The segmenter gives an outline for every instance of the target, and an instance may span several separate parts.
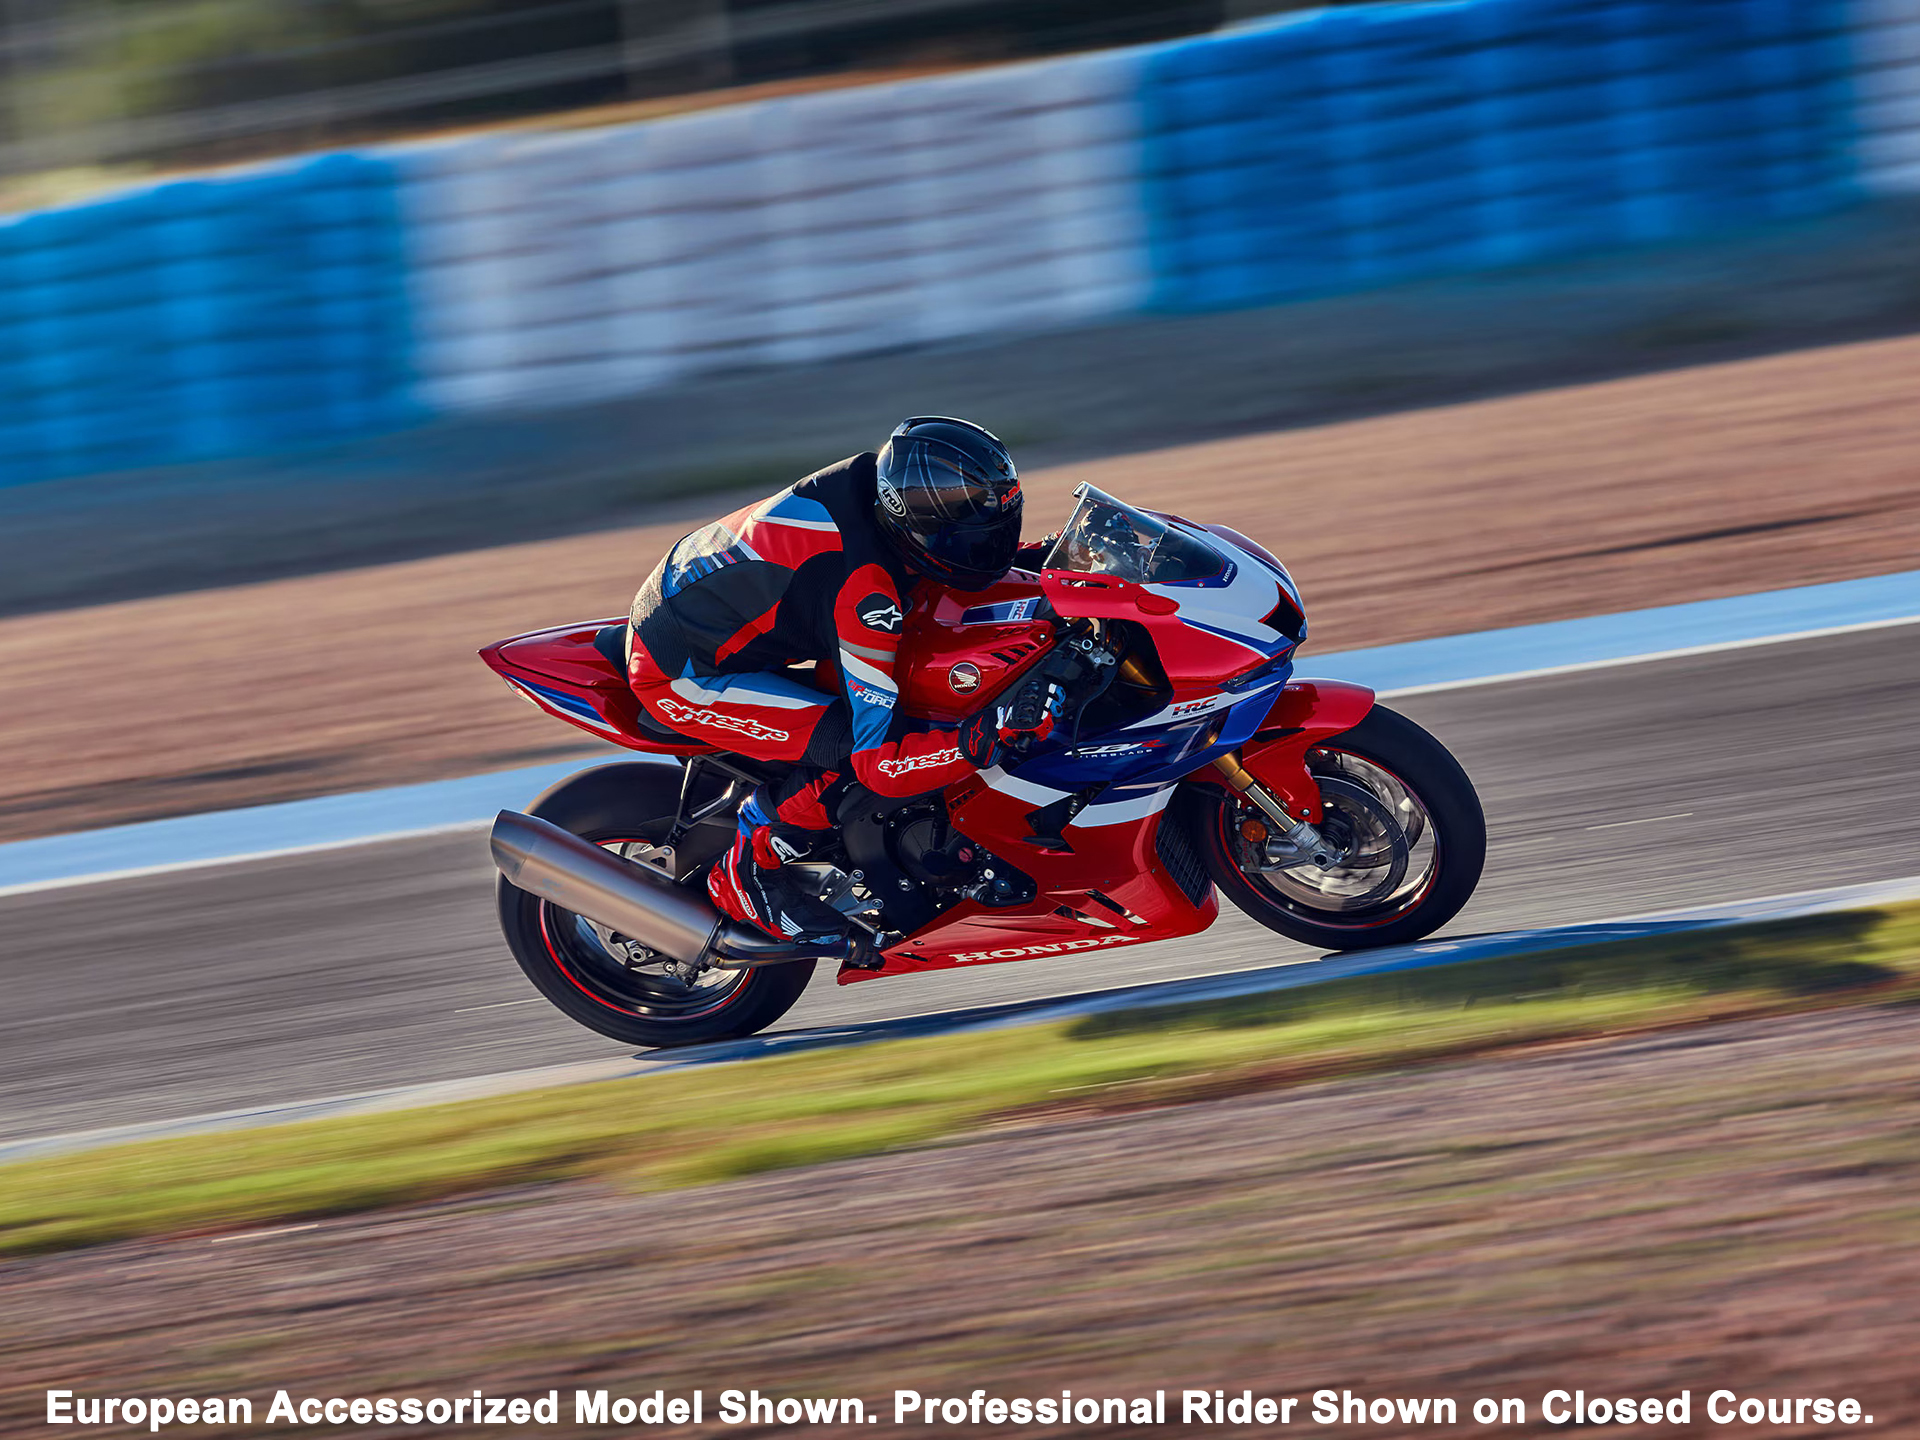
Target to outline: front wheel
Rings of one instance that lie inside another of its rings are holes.
[[[816,966],[812,959],[743,970],[710,969],[684,979],[672,961],[603,926],[511,885],[501,876],[497,893],[502,932],[520,968],[544,997],[575,1021],[623,1043],[660,1048],[687,1046],[744,1037],[773,1024],[797,1002]],[[672,826],[680,795],[680,771],[662,765],[630,762],[605,765],[566,778],[531,805],[527,812],[644,865],[650,862]],[[731,815],[721,821],[730,838]]]
[[[1248,837],[1265,834],[1261,813],[1238,796],[1208,787],[1189,790],[1186,817],[1212,880],[1238,907],[1265,926],[1300,943],[1326,950],[1350,950],[1405,943],[1423,938],[1453,918],[1471,897],[1483,870],[1486,842],[1484,814],[1471,782],[1454,757],[1429,733],[1399,713],[1377,704],[1358,725],[1307,752],[1307,768],[1319,787],[1324,811],[1322,835],[1343,853],[1343,862],[1325,871],[1308,864],[1279,869],[1268,866],[1263,846]]]

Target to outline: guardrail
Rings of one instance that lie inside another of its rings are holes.
[[[1851,8],[1851,60],[1855,70],[1855,113],[1863,177],[1869,189],[1883,193],[1920,193],[1920,0],[1855,0]]]
[[[776,100],[603,129],[511,132],[308,159],[164,185],[0,222],[0,483],[235,455],[366,433],[446,411],[573,404],[657,386],[701,369],[793,363],[966,335],[1061,326],[1138,310],[1228,307],[1678,236],[1843,206],[1864,189],[1920,189],[1920,2],[1904,0],[1450,0],[1330,10],[1187,41]]]

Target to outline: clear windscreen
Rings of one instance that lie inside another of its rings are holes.
[[[1078,505],[1045,561],[1045,568],[1111,576],[1136,583],[1168,583],[1209,577],[1220,573],[1224,565],[1218,552],[1158,519],[1090,486],[1081,486]]]

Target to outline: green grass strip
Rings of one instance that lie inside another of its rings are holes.
[[[1239,999],[1094,1016],[1072,1022],[882,1043],[389,1113],[127,1145],[20,1163],[0,1169],[0,1254],[44,1252],[149,1235],[230,1230],[379,1208],[510,1186],[594,1177],[645,1190],[694,1185],[963,1135],[990,1120],[1067,1109],[1124,1109],[1482,1053],[1522,1044],[1829,1005],[1898,1000],[1920,995],[1920,904],[1360,977]]]

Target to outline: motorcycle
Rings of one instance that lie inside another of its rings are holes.
[[[1439,740],[1356,684],[1292,678],[1307,623],[1296,584],[1276,556],[1235,530],[1133,507],[1088,485],[1038,574],[1016,570],[986,592],[958,593],[924,581],[914,589],[900,647],[899,704],[909,715],[952,726],[990,701],[1006,701],[1014,729],[1037,730],[1050,712],[1052,732],[942,791],[893,800],[853,786],[829,841],[793,869],[848,922],[845,941],[801,949],[722,917],[706,899],[705,874],[733,840],[737,807],[781,770],[693,740],[667,745],[642,734],[627,671],[625,618],[546,629],[500,641],[479,653],[515,692],[544,712],[652,759],[601,764],[560,781],[523,813],[502,810],[492,832],[501,927],[516,961],[539,991],[570,1018],[625,1043],[666,1048],[743,1037],[773,1024],[798,1000],[820,959],[838,960],[840,984],[1046,955],[1087,954],[1201,933],[1219,916],[1219,894],[1281,936],[1326,951],[1417,941],[1453,918],[1474,892],[1485,858],[1485,818],[1471,781]],[[809,681],[837,695],[838,675],[819,662]]]

